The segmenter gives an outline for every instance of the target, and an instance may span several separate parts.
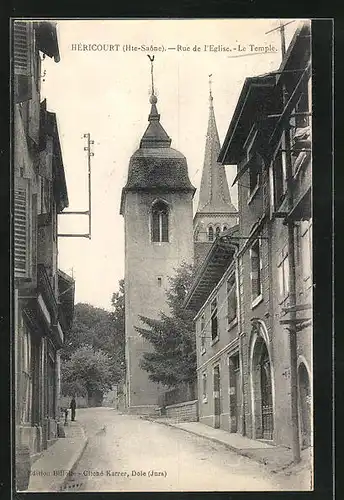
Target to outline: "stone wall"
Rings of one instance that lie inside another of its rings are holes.
[[[194,422],[198,421],[198,399],[193,401],[189,401],[168,406],[166,406],[166,417],[175,419],[179,421],[187,421]]]

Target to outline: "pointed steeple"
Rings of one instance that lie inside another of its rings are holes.
[[[204,213],[229,213],[237,212],[231,201],[229,189],[224,166],[216,161],[220,151],[220,142],[215,117],[213,103],[213,99],[210,79],[209,106],[209,115],[205,149],[204,161],[200,189],[199,200],[197,212]]]
[[[148,118],[149,124],[141,140],[140,144],[140,148],[159,148],[164,147],[168,148],[171,144],[171,139],[166,132],[160,123],[160,115],[158,112],[156,104],[157,104],[157,98],[155,94],[154,85],[153,64],[154,56],[148,56],[151,62],[151,77],[152,81],[151,86],[151,97],[150,95],[151,110]]]

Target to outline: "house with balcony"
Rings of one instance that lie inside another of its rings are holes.
[[[57,422],[59,418],[58,403],[60,378],[59,351],[72,324],[74,301],[74,280],[58,269],[58,250],[57,217],[69,204],[57,122],[55,113],[47,111],[46,101],[41,102],[40,84],[41,80],[41,62],[44,56],[52,57],[59,62],[59,52],[55,25],[47,22],[15,21],[13,25],[13,127],[14,131],[13,154],[13,171],[14,175],[13,206],[14,323],[15,415],[15,439],[18,477],[21,470],[20,458],[25,449],[32,459],[58,437]]]
[[[236,256],[238,249],[238,225],[218,234],[205,258],[199,267],[191,287],[186,297],[184,306],[195,313],[196,348],[197,353],[198,417],[200,422],[213,427],[233,432],[243,432],[243,390],[239,319],[240,315],[238,270]]]
[[[311,191],[311,50],[310,25],[304,22],[295,32],[278,70],[264,75],[246,78],[219,156],[219,161],[224,165],[237,165],[237,175],[234,182],[238,185],[239,219],[239,249],[237,254],[240,294],[240,333],[242,351],[244,427],[246,436],[290,447],[297,447],[296,441],[303,447],[311,445],[312,411],[312,236]]]

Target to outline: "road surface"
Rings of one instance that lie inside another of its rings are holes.
[[[66,491],[85,491],[120,492],[141,491],[145,492],[156,491],[274,491],[290,488],[278,482],[278,478],[267,471],[264,466],[210,441],[190,434],[185,431],[142,419],[136,416],[123,415],[110,408],[77,409],[77,418],[84,427],[89,438],[87,447],[66,487]]]

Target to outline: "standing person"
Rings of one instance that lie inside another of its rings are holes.
[[[71,402],[70,406],[71,410],[71,421],[74,421],[75,419],[76,403],[75,396],[73,396]]]

